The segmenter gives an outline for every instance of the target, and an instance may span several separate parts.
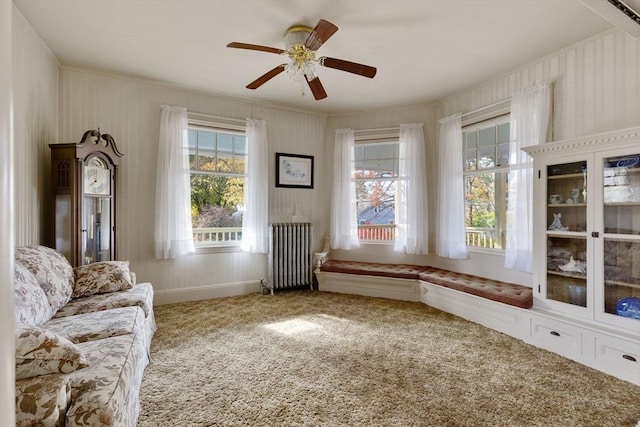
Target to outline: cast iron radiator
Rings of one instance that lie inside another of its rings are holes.
[[[313,288],[313,280],[311,243],[312,237],[311,223],[306,222],[302,223],[279,223],[269,224],[268,281],[267,285],[272,295],[275,290],[296,288],[306,286]]]

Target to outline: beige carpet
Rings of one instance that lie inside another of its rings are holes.
[[[640,388],[504,335],[431,308],[423,304],[304,290],[278,293],[274,296],[252,295],[156,307],[158,327],[152,346],[152,360],[145,374],[141,391],[142,409],[138,427],[159,426],[635,426],[640,418]]]

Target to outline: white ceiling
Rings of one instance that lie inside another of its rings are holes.
[[[611,24],[578,0],[14,0],[15,4],[63,65],[167,82],[187,88],[319,112],[341,112],[425,103],[473,86],[610,28]],[[256,90],[245,89],[247,84],[285,60],[274,54],[225,47],[227,43],[233,41],[283,48],[282,34],[293,24],[315,25],[321,17],[340,28],[318,51],[318,55],[344,59],[378,67],[377,76],[371,79],[323,67],[317,72],[329,97],[316,102],[307,87],[305,96],[301,97],[300,85],[282,73]]]

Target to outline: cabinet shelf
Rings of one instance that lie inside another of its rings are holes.
[[[558,203],[556,204],[547,204],[548,209],[549,208],[576,208],[580,207],[584,208],[588,205],[585,203]]]
[[[549,237],[568,238],[586,239],[587,237],[587,232],[567,231],[547,230],[545,234]]]
[[[582,173],[569,173],[571,174],[552,175],[548,176],[549,181],[550,180],[563,179],[575,179],[577,178],[584,179],[585,175]]]
[[[621,234],[609,233],[607,232],[603,234],[603,238],[607,240],[617,241],[628,242],[640,242],[640,235],[625,234]]]
[[[640,289],[640,284],[637,284],[631,283],[605,279],[605,286],[610,286],[608,287],[615,286],[619,286],[637,289]]]
[[[586,280],[586,274],[577,273],[575,272],[567,272],[556,270],[547,270],[547,274],[575,279],[584,280]]]
[[[640,202],[630,201],[631,202],[609,202],[604,204],[605,207],[615,207],[622,206],[620,207],[633,206],[640,206]]]

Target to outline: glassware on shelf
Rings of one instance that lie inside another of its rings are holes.
[[[558,267],[559,269],[565,272],[576,272],[584,274],[586,274],[586,263],[582,261],[576,261],[573,256],[571,256],[569,262],[566,263],[568,264],[560,265]]]
[[[569,285],[567,286],[569,297],[569,303],[575,305],[586,307],[586,286],[574,285]]]
[[[631,241],[608,238],[604,240],[604,257],[603,261],[604,269],[604,282],[605,286],[604,295],[604,312],[612,314],[623,315],[619,311],[621,301],[629,302],[629,298],[634,298],[640,301],[640,240]],[[640,320],[640,317],[624,316],[629,317]]]
[[[615,305],[617,315],[634,319],[640,320],[640,298],[636,297],[628,297],[620,299]]]
[[[561,222],[561,218],[562,214],[560,213],[553,213],[554,219],[552,223],[548,228],[548,230],[553,231],[565,231],[569,230],[567,226],[563,226]]]

